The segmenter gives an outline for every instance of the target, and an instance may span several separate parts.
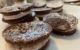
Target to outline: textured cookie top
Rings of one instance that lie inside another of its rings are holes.
[[[45,6],[52,8],[58,8],[63,6],[63,2],[58,0],[54,0],[47,2],[47,5]]]
[[[26,10],[30,11],[30,9],[32,6],[32,4],[30,3],[25,4],[21,3],[23,4],[15,4],[12,6],[8,6],[1,9],[0,8],[0,13],[5,14],[3,13],[11,14],[9,13],[14,13],[22,11],[26,11]]]
[[[14,4],[15,7],[19,8],[20,12],[21,11],[29,10],[28,11],[31,9],[32,5],[32,3],[28,3],[24,4],[26,3],[23,3],[19,4]]]
[[[46,17],[45,16],[43,20],[48,23],[53,27],[53,29],[61,31],[65,31],[75,28],[76,24],[77,26],[77,21],[76,17],[73,16],[68,14],[61,14],[55,13],[51,13],[52,14],[48,14]]]
[[[20,10],[16,7],[10,6],[6,7],[5,7],[1,9],[0,8],[0,13],[10,13],[19,11]]]
[[[17,24],[9,27],[3,31],[3,37],[7,40],[13,43],[21,43],[19,42],[25,43],[33,41],[38,40],[38,39],[43,37],[49,35],[51,31],[51,27],[47,24],[43,22],[33,22],[31,23],[27,23]]]
[[[33,6],[36,7],[41,7],[45,5],[46,5],[46,1],[44,0],[33,0]]]

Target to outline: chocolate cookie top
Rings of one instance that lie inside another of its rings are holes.
[[[33,0],[33,7],[38,7],[36,8],[41,7],[42,7],[46,5],[46,1],[44,0]]]
[[[50,13],[52,14],[48,14],[46,17],[45,16],[43,20],[48,23],[52,26],[54,30],[58,30],[64,32],[71,30],[69,29],[74,29],[75,28],[77,24],[77,20],[76,17],[72,16],[74,15],[65,14],[61,14],[61,15],[57,13]]]
[[[47,2],[46,6],[52,8],[58,8],[63,6],[63,2],[58,0],[54,0]]]
[[[15,13],[19,13],[19,9],[17,7],[11,6],[7,6],[9,7],[5,7],[1,9],[0,8],[0,13],[4,14],[5,15],[10,14],[10,15]]]
[[[30,10],[32,7],[32,3],[28,3],[24,4],[26,3],[23,3],[19,4],[14,4],[15,8],[16,7],[21,11],[30,11]]]
[[[50,26],[46,23],[38,21],[34,21],[36,22],[26,23],[22,23],[10,26],[11,27],[6,28],[3,32],[3,37],[8,41],[14,43],[25,43],[23,44],[33,41],[38,40],[38,39],[46,36],[49,35],[52,30]]]
[[[5,15],[9,15],[7,16],[12,15],[22,12],[20,11],[30,11],[32,6],[32,4],[30,3],[25,4],[21,3],[22,4],[15,4],[12,6],[5,7],[1,9],[0,8],[0,13],[4,14]]]

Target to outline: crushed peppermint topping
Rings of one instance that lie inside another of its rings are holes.
[[[51,30],[50,29],[49,25],[43,22],[37,22],[35,23],[28,23],[30,24],[25,23],[19,24],[12,26],[3,33],[3,36],[8,40],[12,40],[14,42],[18,42],[23,41],[24,42],[36,39],[46,35],[50,33]],[[9,38],[6,38],[7,37]]]

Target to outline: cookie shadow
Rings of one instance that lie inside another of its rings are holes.
[[[57,35],[54,33],[51,34],[53,37],[62,39],[69,40],[74,40],[80,38],[80,30],[77,29],[75,33],[71,35],[68,36],[64,35]]]

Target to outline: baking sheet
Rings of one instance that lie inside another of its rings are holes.
[[[65,36],[51,35],[50,37],[50,41],[48,45],[44,50],[80,50],[80,26],[79,28],[80,24],[80,6],[71,5],[67,4],[65,4],[63,8],[65,12],[71,14],[75,16],[79,19],[78,27],[77,28],[77,32],[74,34],[70,36]],[[2,36],[2,32],[5,28],[6,26],[7,28],[7,24],[3,22],[2,21],[2,15],[0,15],[0,50],[14,50],[15,47],[13,47],[9,44],[5,42],[7,41],[4,40]]]

